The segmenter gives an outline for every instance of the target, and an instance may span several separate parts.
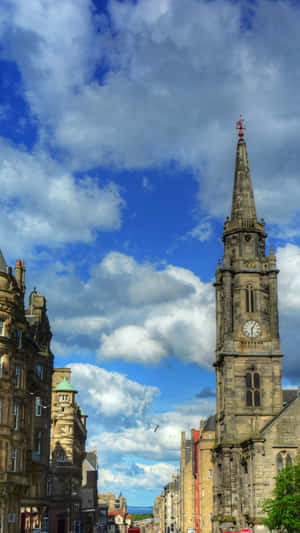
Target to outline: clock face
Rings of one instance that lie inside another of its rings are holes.
[[[261,328],[259,324],[254,320],[248,320],[243,326],[243,334],[249,337],[258,337],[261,333]]]

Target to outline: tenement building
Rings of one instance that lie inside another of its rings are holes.
[[[94,525],[98,520],[98,494],[97,490],[98,478],[98,473],[97,452],[95,448],[93,451],[87,451],[82,465],[82,477],[81,500],[81,510],[83,531],[92,531]]]
[[[51,533],[80,533],[82,518],[81,511],[82,465],[86,455],[85,444],[87,436],[86,427],[86,416],[76,401],[76,391],[71,384],[70,380],[71,372],[70,368],[55,368],[52,381],[51,436],[50,449],[52,506],[51,515]]]
[[[190,530],[195,531],[195,533],[211,533],[213,512],[213,474],[212,453],[215,443],[216,417],[213,414],[205,421],[201,421],[199,430],[191,429],[191,439],[186,439],[185,432],[182,433],[181,446],[180,475],[180,525],[173,531],[182,531],[186,532]]]
[[[49,515],[47,491],[49,471],[49,456],[51,385],[53,358],[50,348],[51,333],[47,316],[45,298],[35,290],[30,294],[28,309],[24,307],[25,284],[25,270],[24,263],[18,259],[13,272],[7,265],[0,250],[0,533],[15,533],[46,529]]]
[[[252,532],[263,532],[261,504],[264,498],[270,496],[274,485],[274,478],[280,468],[295,459],[300,443],[300,397],[290,391],[286,397],[282,388],[282,356],[279,333],[276,258],[272,249],[266,254],[266,237],[264,221],[257,219],[245,141],[241,129],[237,147],[231,217],[225,220],[223,236],[224,248],[223,262],[219,262],[216,273],[216,320],[217,324],[216,361],[217,410],[216,443],[213,456],[214,464],[214,531],[218,532],[221,525],[230,522],[241,527],[249,527]]]

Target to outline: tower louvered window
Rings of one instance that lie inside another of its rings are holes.
[[[248,312],[253,313],[255,310],[255,305],[254,290],[252,286],[253,285],[248,285],[246,289],[246,312]]]
[[[253,371],[249,371],[246,375],[246,405],[249,407],[255,406],[256,407],[260,406],[260,377],[259,373]]]

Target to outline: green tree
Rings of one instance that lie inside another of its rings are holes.
[[[276,485],[273,494],[273,498],[265,499],[263,505],[263,510],[268,516],[264,519],[264,523],[271,531],[275,529],[289,533],[293,533],[300,532],[300,464],[299,460],[293,464],[289,464],[281,470],[276,478]]]

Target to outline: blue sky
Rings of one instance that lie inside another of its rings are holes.
[[[235,123],[242,112],[246,119],[246,138],[258,215],[265,218],[269,239],[276,251],[280,270],[279,297],[282,346],[286,356],[283,363],[285,385],[296,386],[299,381],[300,240],[299,219],[300,175],[299,117],[300,113],[299,2],[286,1],[172,0],[64,0],[63,4],[57,0],[3,0],[0,7],[0,175],[1,205],[0,246],[9,265],[20,258],[26,262],[28,292],[35,286],[46,296],[54,338],[52,343],[56,366],[71,365],[73,383],[79,390],[79,401],[88,414],[89,450],[97,446],[100,469],[100,491],[123,491],[131,505],[149,505],[178,468],[180,433],[199,426],[200,419],[215,411],[215,380],[213,370],[215,329],[213,279],[218,257],[222,256],[221,234],[224,220],[230,212],[236,142]]]

